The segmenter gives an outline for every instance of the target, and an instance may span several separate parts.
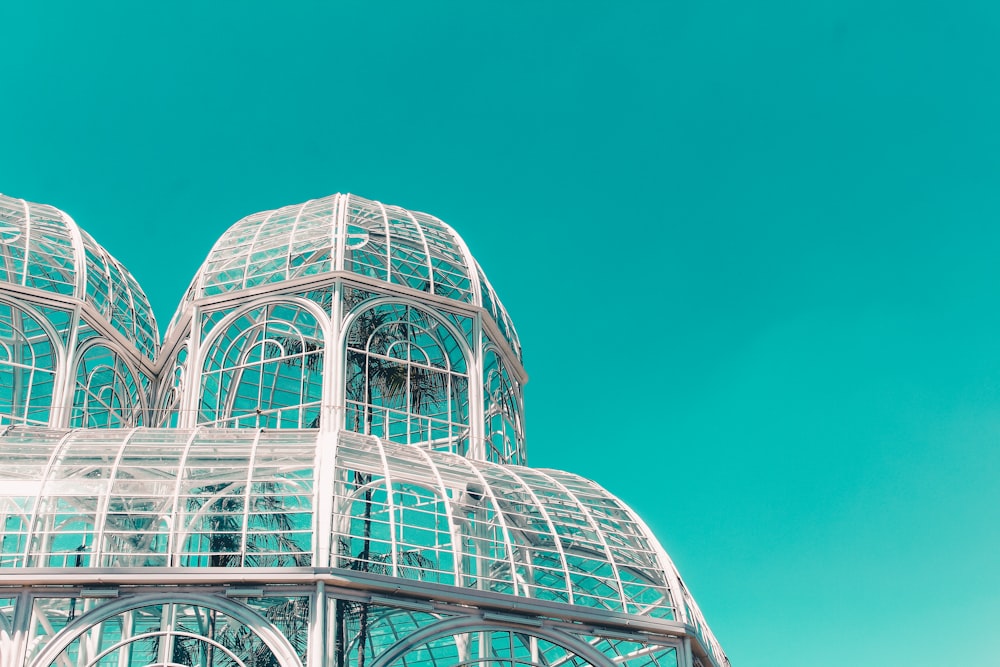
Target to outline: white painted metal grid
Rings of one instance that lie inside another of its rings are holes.
[[[437,218],[346,194],[244,217],[219,240],[189,290],[170,328],[185,324],[155,378],[156,325],[140,287],[124,268],[59,210],[0,196],[0,280],[10,287],[0,299],[0,370],[12,385],[0,387],[0,418],[19,424],[88,426],[91,431],[14,430],[1,440],[13,464],[0,472],[0,569],[32,567],[79,571],[95,568],[304,568],[327,564],[349,571],[624,614],[686,622],[717,665],[729,664],[673,565],[637,516],[599,486],[567,473],[511,466],[525,461],[519,340],[509,317],[461,239]],[[520,665],[592,664],[567,654],[545,656],[543,639],[496,628],[441,634],[432,651],[410,645],[398,664],[449,664],[448,642],[465,664]],[[618,665],[691,664],[690,649],[596,636],[587,641]],[[146,430],[146,422],[167,426],[200,423],[222,429]],[[184,643],[184,632],[162,631],[162,642]],[[335,468],[323,450],[335,443]],[[171,615],[188,613],[170,602]]]

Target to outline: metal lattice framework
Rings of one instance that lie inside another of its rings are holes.
[[[145,424],[159,336],[148,300],[132,275],[61,210],[0,195],[0,379],[0,423],[64,426],[129,426]]]
[[[522,387],[526,379],[516,332],[493,289],[459,237],[446,224],[433,217],[349,195],[338,195],[249,216],[232,226],[217,243],[199,271],[168,330],[161,365],[176,369],[162,374],[153,422],[162,425],[192,426],[347,429],[429,449],[505,463],[525,464]]]
[[[495,293],[458,236],[437,218],[348,195],[334,196],[243,218],[220,239],[192,283],[157,355],[155,321],[135,280],[60,210],[0,197],[0,419],[7,424],[0,436],[0,667],[99,666],[378,667],[399,666],[554,667],[558,665],[724,667],[729,663],[669,558],[639,518],[622,502],[594,483],[565,472],[525,467],[522,388],[525,378],[517,335]]]
[[[215,245],[181,305],[175,320],[192,301],[335,272],[344,272],[483,308],[520,358],[520,343],[509,317],[483,273],[459,236],[447,225],[435,217],[351,195],[338,194],[332,196],[249,216],[232,226]]]

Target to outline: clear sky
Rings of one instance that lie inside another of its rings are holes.
[[[501,295],[521,333],[529,375],[526,403],[530,462],[592,477],[637,508],[671,553],[736,667],[1000,665],[1000,5],[995,2],[895,0],[568,2],[50,2],[22,0],[1,5],[0,192],[64,208],[138,276],[164,326],[214,239],[243,215],[342,191],[435,214],[461,232]]]

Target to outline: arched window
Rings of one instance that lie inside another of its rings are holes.
[[[320,324],[311,312],[295,304],[276,303],[253,308],[231,321],[220,334],[215,335],[205,357],[198,423],[224,427],[318,428],[322,393],[324,339]]]
[[[0,424],[7,423],[49,425],[56,371],[56,354],[52,340],[37,320],[25,311],[11,304],[0,302]]]
[[[346,392],[347,410],[345,427],[351,431],[379,436],[386,440],[408,444],[420,444],[434,449],[466,454],[468,447],[469,379],[465,357],[457,339],[441,321],[424,310],[405,304],[382,304],[363,311],[354,318],[348,331],[346,350]]]
[[[139,426],[144,425],[142,398],[142,389],[135,375],[120,354],[103,345],[94,345],[86,348],[77,364],[77,376],[73,410],[71,417],[71,427],[110,428]]]

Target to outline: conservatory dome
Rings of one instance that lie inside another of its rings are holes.
[[[145,294],[133,276],[67,214],[52,206],[34,203],[0,194],[0,283],[16,288],[23,288],[82,302],[93,306],[99,316],[110,324],[150,360],[155,357],[159,342],[159,335],[151,307]]]
[[[434,295],[484,308],[518,357],[522,354],[518,336],[495,292],[461,238],[452,228],[434,216],[347,194],[339,194],[254,214],[237,221],[216,243],[200,268],[173,322],[193,301],[334,272],[344,272],[419,293]]]

